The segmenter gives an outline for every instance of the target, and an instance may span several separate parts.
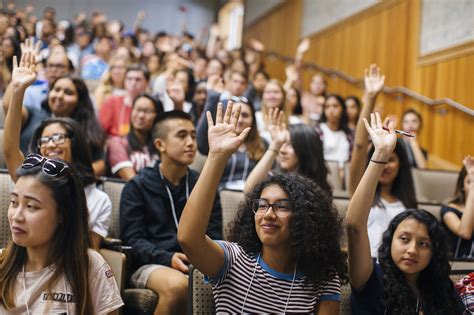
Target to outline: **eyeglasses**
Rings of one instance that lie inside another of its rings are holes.
[[[233,102],[236,103],[243,103],[247,105],[249,105],[249,102],[248,98],[247,98],[243,96],[241,97],[233,96],[229,99]]]
[[[251,207],[254,214],[262,216],[266,214],[270,206],[277,217],[285,217],[289,216],[292,212],[291,207],[292,209],[290,202],[287,200],[280,200],[274,203],[270,203],[264,199],[257,199],[252,201]]]
[[[37,147],[40,148],[45,146],[52,140],[54,144],[58,145],[61,144],[65,143],[65,141],[68,137],[69,139],[69,135],[62,133],[55,133],[54,135],[41,137],[37,140]]]
[[[37,154],[29,154],[22,163],[21,167],[25,169],[29,169],[37,166],[42,164],[42,172],[47,175],[55,177],[61,175],[65,171],[69,169],[69,166],[65,163],[59,160],[49,159]]]

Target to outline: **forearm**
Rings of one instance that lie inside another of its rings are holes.
[[[424,155],[416,139],[411,139],[413,140],[409,140],[410,146],[412,150],[416,164],[419,169],[423,169],[426,168],[426,160]]]
[[[206,54],[207,58],[211,59],[214,58],[217,50],[217,37],[216,37],[212,35],[209,38],[209,40],[206,49]]]
[[[370,115],[373,110],[375,103],[376,96],[369,96],[365,93],[363,97],[364,101],[364,104],[356,126],[355,139],[352,153],[351,158],[351,163],[349,173],[349,186],[348,188],[350,197],[354,194],[355,190],[359,183],[364,173],[365,166],[367,161],[368,135],[363,122],[363,118],[369,119]]]
[[[9,109],[6,116],[5,121],[3,140],[3,151],[9,173],[11,176],[13,181],[16,182],[16,169],[21,163],[24,157],[20,149],[20,139],[21,127],[22,113],[22,105],[25,89],[22,88],[12,87],[10,101]]]
[[[278,150],[274,149],[270,146],[252,171],[247,178],[244,189],[244,193],[250,193],[253,189],[258,183],[266,178],[268,173],[272,168],[274,162],[277,156]]]
[[[211,153],[208,157],[205,163],[202,171],[196,184],[193,189],[184,209],[180,219],[178,231],[178,238],[183,248],[188,247],[192,248],[194,243],[198,243],[204,241],[207,228],[211,215],[217,190],[227,159],[224,159]]]

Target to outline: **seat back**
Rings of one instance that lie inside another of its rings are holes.
[[[194,170],[199,173],[201,172],[205,162],[207,158],[207,156],[202,154],[198,151],[196,151],[196,155],[195,156],[192,164],[188,166],[193,170]]]
[[[120,179],[104,178],[103,183],[103,189],[106,194],[110,197],[112,203],[112,207],[111,220],[109,230],[109,236],[113,238],[120,238],[120,202],[121,194],[126,182]]]
[[[341,291],[340,310],[340,314],[343,315],[348,315],[352,314],[351,309],[350,297],[351,293],[351,288],[349,283],[345,283],[347,284],[341,285]]]
[[[334,190],[343,190],[344,186],[343,180],[340,175],[340,171],[339,164],[337,161],[325,161],[328,169],[329,174],[328,172],[327,180],[330,185],[333,189]]]
[[[418,209],[422,209],[427,211],[434,215],[440,222],[441,220],[441,209],[442,205],[439,203],[419,203],[418,205]]]
[[[192,267],[190,270],[188,292],[188,314],[215,314],[215,304],[212,292],[212,285],[204,282],[204,275],[196,268]]]
[[[11,237],[7,213],[10,202],[11,182],[11,178],[6,170],[2,169],[0,172],[0,248],[4,248],[7,244]]]
[[[107,249],[100,249],[100,253],[108,263],[112,270],[118,287],[121,293],[123,292],[125,280],[126,258],[125,254],[123,253]]]
[[[3,139],[4,129],[2,128],[0,128],[0,168],[5,169],[6,167],[6,162],[4,156],[3,149]],[[0,112],[4,112],[3,111],[0,107]]]
[[[220,197],[222,212],[223,239],[228,240],[228,234],[229,230],[228,227],[229,223],[235,219],[240,204],[244,199],[244,193],[240,191],[224,190],[220,190]]]
[[[454,194],[458,174],[457,172],[436,170],[416,169],[412,169],[413,178],[414,182],[417,200],[420,202],[428,201],[429,202],[445,202],[451,198]]]

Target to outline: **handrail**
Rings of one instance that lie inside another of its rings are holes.
[[[474,116],[474,110],[449,98],[446,97],[438,99],[432,99],[402,86],[390,87],[384,84],[383,92],[387,94],[401,94],[409,97],[427,105],[434,106],[446,104],[463,112],[471,116]],[[314,62],[302,62],[301,67],[304,69],[312,69],[324,73],[325,75],[338,77],[352,85],[363,86],[364,80],[353,77],[344,72],[322,66]],[[266,51],[264,55],[279,59],[287,63],[294,63],[295,59],[292,57],[284,56],[274,51]]]

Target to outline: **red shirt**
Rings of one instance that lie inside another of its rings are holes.
[[[126,104],[124,101],[126,96],[118,96],[112,95],[107,97],[102,106],[100,110],[99,116],[99,120],[105,132],[109,136],[124,136],[128,134],[130,127],[131,104]]]

